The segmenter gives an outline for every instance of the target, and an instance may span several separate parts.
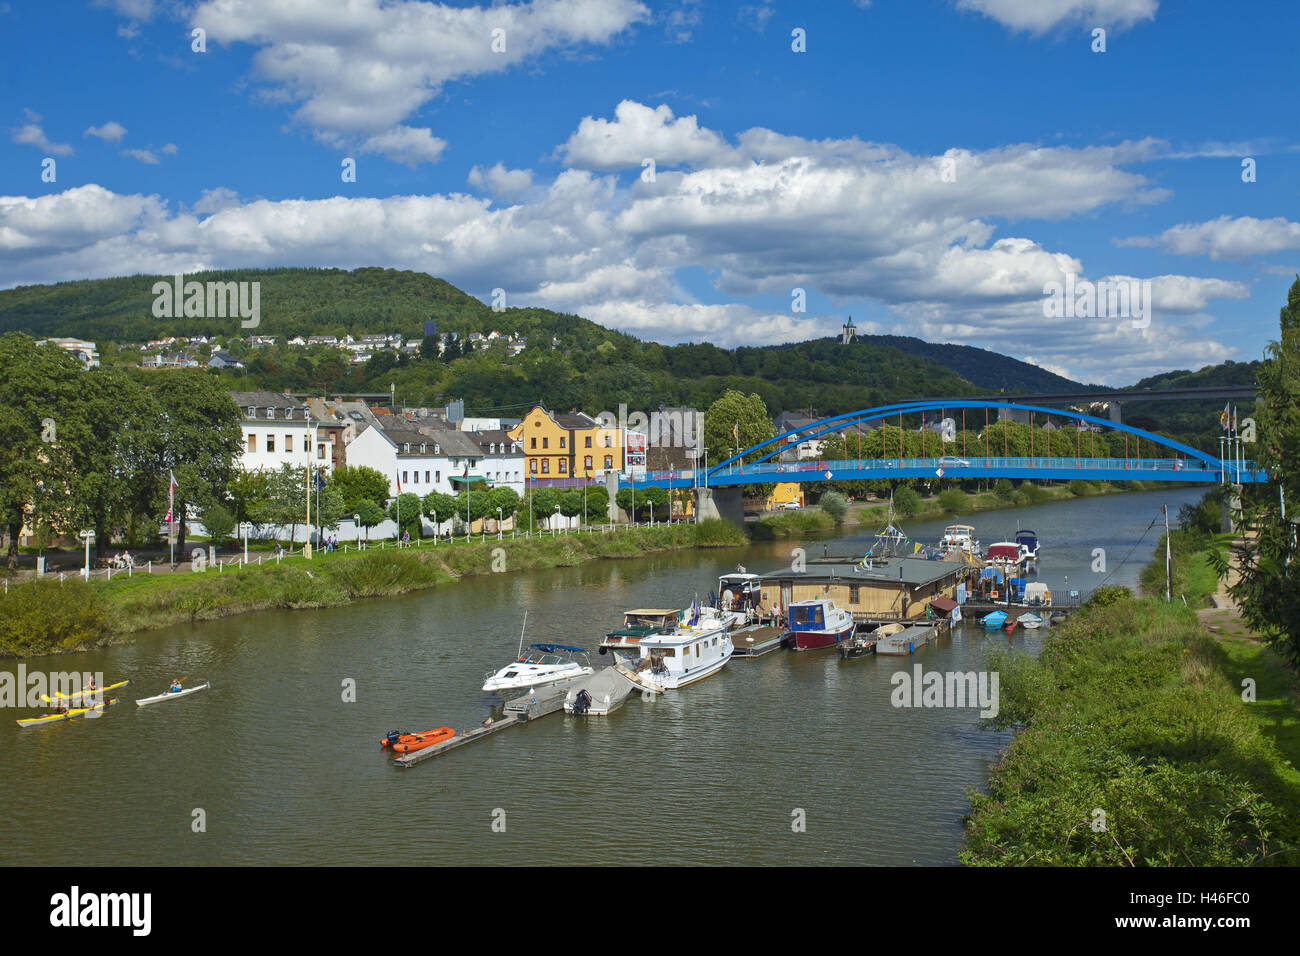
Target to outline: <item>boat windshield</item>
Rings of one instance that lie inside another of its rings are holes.
[[[547,653],[530,652],[518,663],[523,663],[535,665],[556,665],[567,663],[567,659],[559,655]]]

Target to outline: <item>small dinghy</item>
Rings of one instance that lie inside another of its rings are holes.
[[[1036,629],[1042,626],[1044,620],[1037,615],[1032,613],[1024,613],[1019,618],[1019,623],[1024,627],[1028,629]]]
[[[984,617],[981,623],[985,629],[995,630],[1001,627],[1007,618],[1006,612],[1002,611],[994,611]]]
[[[136,704],[141,707],[165,701],[179,699],[189,695],[209,688],[210,684],[206,683],[174,692],[170,691],[152,697],[137,699]]]
[[[455,735],[455,730],[450,727],[443,727],[420,733],[391,731],[380,740],[381,747],[390,749],[398,753],[409,753],[421,750],[449,739]]]

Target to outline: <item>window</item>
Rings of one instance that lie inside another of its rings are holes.
[[[247,412],[248,410],[248,417],[254,419],[256,418],[256,408],[253,406],[249,406]]]
[[[584,468],[589,471],[591,470],[593,465],[593,461],[592,456],[585,456],[584,461]]]
[[[562,436],[559,440],[559,447],[563,449],[566,447],[566,438]]]
[[[543,449],[548,448],[549,439],[547,437],[543,437],[542,441],[542,445]]]
[[[585,448],[592,448],[592,437],[589,435],[585,437]]]
[[[560,459],[558,465],[559,465],[558,470],[560,474],[567,474],[567,459]]]
[[[542,459],[542,474],[549,474],[549,466],[550,462],[549,459]]]
[[[413,483],[419,484],[419,472],[417,469],[414,473],[414,479]]]
[[[321,460],[325,459],[325,453],[326,447],[323,443],[317,445],[317,458]]]
[[[426,443],[420,443],[420,451],[421,455],[426,454]]]
[[[275,452],[275,436],[269,433],[266,437],[266,452],[271,453]]]
[[[426,469],[425,474],[425,484],[430,483],[430,471]]]
[[[410,453],[410,443],[403,443],[403,453],[408,454]]]
[[[606,434],[605,436],[604,447],[608,448],[612,447],[612,436]]]
[[[604,458],[604,469],[610,469],[613,467],[613,463],[612,456],[606,455]]]
[[[285,418],[291,420],[293,417],[293,408],[288,408],[285,412]]]
[[[402,472],[402,477],[403,481],[407,481],[408,479],[408,473],[405,471]]]
[[[529,461],[529,470],[531,474],[537,474],[538,470],[538,463],[536,458],[530,458]]]
[[[293,446],[293,435],[287,432],[284,436],[284,448],[286,453],[291,453]]]
[[[535,450],[537,447],[537,437],[532,437],[530,448]]]
[[[860,585],[853,584],[849,586],[849,603],[855,604],[860,602]]]
[[[247,451],[250,453],[256,453],[257,449],[256,439],[256,435],[250,433],[247,438]]]

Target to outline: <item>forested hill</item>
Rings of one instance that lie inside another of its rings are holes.
[[[139,351],[114,347],[167,336],[219,335],[222,346],[246,363],[247,369],[219,373],[240,388],[326,392],[387,392],[391,383],[406,404],[434,404],[462,396],[470,409],[507,409],[539,402],[558,409],[654,409],[666,404],[705,407],[729,387],[762,395],[771,413],[806,409],[815,414],[832,414],[919,396],[959,396],[1004,389],[1007,393],[1077,389],[1080,385],[1029,364],[990,351],[957,345],[934,345],[911,337],[867,336],[847,347],[829,338],[788,345],[722,349],[709,344],[664,346],[605,328],[580,317],[535,308],[509,308],[499,312],[441,279],[423,273],[376,268],[351,269],[233,270],[186,274],[185,281],[260,282],[262,319],[255,333],[278,338],[275,347],[251,348],[237,319],[155,318],[153,285],[170,276],[136,276],[0,290],[0,331],[21,330],[37,336],[71,335],[97,341],[106,364],[138,364]],[[364,365],[350,365],[351,353],[325,348],[291,348],[285,343],[294,336],[395,332],[417,342],[425,320],[437,320],[439,331],[498,333],[528,338],[525,352],[511,357],[503,344],[452,361],[380,354]]]
[[[990,350],[955,344],[935,344],[913,337],[885,335],[860,335],[858,339],[875,344],[890,347],[911,355],[923,357],[939,363],[984,390],[991,392],[1005,391],[1028,394],[1073,392],[1102,386],[1087,386],[1033,365]]]

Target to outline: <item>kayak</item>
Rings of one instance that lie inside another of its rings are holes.
[[[89,697],[120,688],[132,682],[128,679],[99,688],[83,691],[75,694],[67,695],[57,691],[52,697],[44,694],[40,695],[42,700],[48,703],[65,700],[70,701],[78,700],[84,697]]]
[[[168,692],[155,696],[136,700],[137,705],[142,707],[147,705],[169,700],[178,699],[188,695],[208,688],[211,684],[205,683],[204,684],[184,689],[174,693]]]
[[[455,729],[448,727],[442,727],[422,733],[401,733],[394,730],[380,740],[381,747],[389,748],[399,753],[408,753],[424,749],[447,740],[455,736]]]
[[[88,707],[70,709],[66,714],[56,713],[28,719],[20,719],[16,721],[20,727],[38,726],[67,720],[85,715],[91,711],[103,711],[106,706],[118,703],[117,697]]]

